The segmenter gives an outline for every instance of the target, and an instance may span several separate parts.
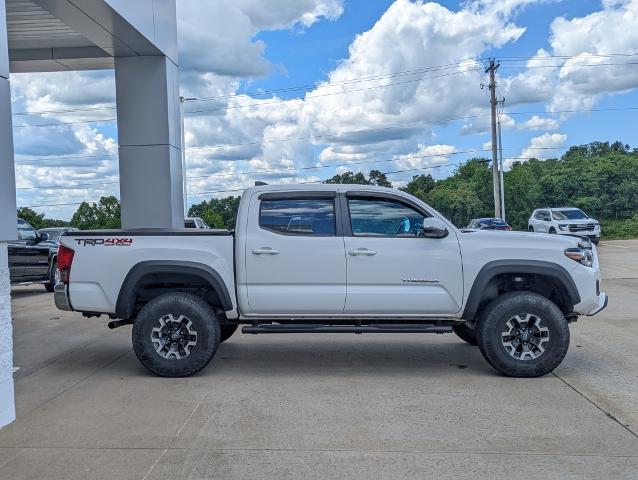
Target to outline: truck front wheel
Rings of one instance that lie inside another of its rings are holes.
[[[154,374],[167,377],[182,377],[192,375],[206,366],[216,353],[220,340],[220,325],[214,310],[203,300],[195,295],[179,292],[162,294],[148,302],[140,311],[133,324],[132,337],[135,354],[143,365]]]
[[[570,340],[568,322],[559,308],[547,298],[532,292],[523,291],[505,293],[490,303],[479,320],[476,331],[479,348],[485,359],[497,370],[504,375],[514,377],[539,377],[552,371],[561,363],[567,352]]]

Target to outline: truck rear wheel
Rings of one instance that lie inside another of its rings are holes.
[[[471,345],[477,346],[477,342],[476,329],[469,327],[466,323],[461,325],[455,325],[453,328],[454,333],[460,338]]]
[[[539,377],[552,371],[561,363],[567,352],[570,340],[568,322],[559,308],[547,298],[532,292],[520,291],[507,293],[490,302],[476,328],[478,345],[483,356],[494,368],[504,375],[514,377]]]
[[[206,366],[216,353],[220,340],[220,325],[214,310],[203,300],[195,295],[179,292],[164,294],[154,298],[141,309],[133,324],[132,337],[135,354],[143,365],[154,374],[167,377],[182,377],[192,375]]]
[[[220,325],[220,343],[222,343],[230,338],[236,331],[238,327],[238,324],[224,324]]]

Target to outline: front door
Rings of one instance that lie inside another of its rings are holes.
[[[335,203],[336,198],[334,192],[305,192],[297,195],[272,193],[256,194],[251,200],[245,247],[246,287],[250,313],[264,315],[314,315],[339,314],[343,312],[346,286],[346,265],[343,239]]]
[[[45,245],[38,245],[38,235],[34,228],[22,219],[18,219],[18,234],[19,238],[15,245],[18,249],[17,255],[20,260],[21,274],[23,280],[42,280],[47,277],[49,268],[49,248]]]
[[[462,264],[459,244],[455,233],[451,231],[447,237],[438,239],[426,238],[420,235],[424,217],[429,214],[417,206],[394,196],[390,197],[363,195],[353,192],[347,196],[349,230],[344,237],[347,261],[347,293],[344,313],[356,315],[410,315],[447,315],[456,313],[461,309],[463,292]]]

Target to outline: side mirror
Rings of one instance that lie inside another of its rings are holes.
[[[422,232],[424,237],[431,238],[442,238],[446,237],[449,233],[446,226],[442,221],[437,218],[433,217],[426,217],[423,222]]]
[[[40,243],[48,240],[49,238],[48,234],[45,232],[41,232],[36,239],[36,243]]]

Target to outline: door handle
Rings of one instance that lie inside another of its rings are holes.
[[[270,247],[263,247],[261,248],[253,249],[252,252],[255,255],[277,255],[280,253],[279,250],[274,249]]]
[[[348,250],[348,254],[352,256],[373,256],[377,254],[377,252],[373,250],[366,248],[356,248],[358,249]]]

